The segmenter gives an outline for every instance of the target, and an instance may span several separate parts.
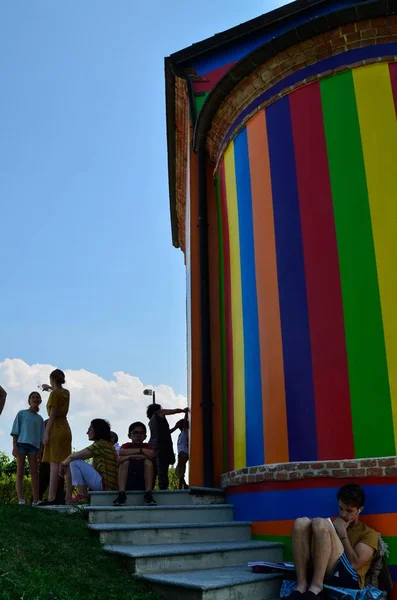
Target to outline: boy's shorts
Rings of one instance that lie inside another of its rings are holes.
[[[32,445],[28,443],[18,443],[17,441],[17,446],[19,454],[22,455],[34,455],[38,453],[39,449]]]
[[[357,573],[352,566],[345,552],[343,553],[337,562],[330,576],[326,577],[324,584],[334,587],[339,587],[351,589],[359,589],[359,579]]]

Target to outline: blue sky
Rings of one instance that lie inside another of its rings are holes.
[[[182,252],[172,247],[170,231],[165,126],[164,80],[163,56],[279,6],[279,2],[227,0],[203,0],[199,3],[174,0],[167,2],[47,0],[7,0],[0,5],[0,217],[1,241],[0,360],[18,358],[29,364],[49,364],[72,370],[84,369],[110,380],[114,371],[123,371],[154,385],[167,384],[178,394],[186,394],[185,273]]]

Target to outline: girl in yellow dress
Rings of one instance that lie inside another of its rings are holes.
[[[50,482],[48,499],[45,504],[55,504],[55,499],[59,481],[59,466],[71,453],[71,448],[72,436],[67,417],[69,409],[70,395],[69,391],[62,387],[65,382],[65,375],[61,370],[57,369],[50,374],[50,385],[44,384],[42,386],[43,391],[51,391],[47,404],[47,410],[49,418],[45,431],[44,444],[44,454],[41,462],[50,463]]]

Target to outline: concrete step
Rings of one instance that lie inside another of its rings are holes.
[[[154,491],[153,494],[156,501],[159,505],[176,505],[209,504],[217,504],[224,503],[225,493],[223,489],[209,488],[203,488],[193,487],[188,490],[178,491]],[[117,497],[117,492],[111,491],[103,491],[99,492],[91,492],[91,506],[112,506],[112,502]],[[126,506],[132,506],[143,505],[143,501],[144,491],[131,491],[127,493],[127,499]]]
[[[163,573],[213,569],[244,564],[257,560],[282,561],[283,545],[278,543],[247,541],[245,542],[221,542],[151,545],[108,545],[104,547],[105,551],[122,557],[124,563],[131,573],[137,573],[146,574],[159,572]]]
[[[93,524],[97,523],[113,523],[117,524],[138,523],[155,523],[162,522],[166,523],[191,522],[206,522],[229,521],[233,519],[233,506],[225,504],[215,504],[213,505],[193,505],[153,506],[149,507],[141,506],[131,506],[115,507],[111,506],[103,507],[96,506],[88,508],[89,518],[89,522]]]
[[[171,524],[167,523],[133,524],[90,524],[89,529],[100,534],[101,543],[110,545],[131,544],[145,545],[158,544],[178,544],[182,543],[250,541],[251,537],[251,531],[250,522],[239,522],[228,521],[224,522],[204,523],[189,523],[183,522]]]
[[[176,573],[138,575],[136,576],[150,584],[154,592],[158,593],[164,600],[268,600],[278,598],[281,584],[279,576],[275,575],[255,574],[245,565],[214,569]]]

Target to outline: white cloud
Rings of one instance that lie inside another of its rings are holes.
[[[73,436],[73,447],[80,449],[86,447],[88,443],[86,432],[90,421],[94,418],[104,418],[109,420],[112,428],[119,436],[120,443],[127,441],[128,425],[137,420],[147,424],[146,407],[151,401],[151,397],[142,395],[145,387],[151,387],[149,383],[144,385],[139,378],[120,371],[113,374],[114,379],[108,381],[93,373],[83,370],[65,370],[66,382],[65,386],[71,393],[70,409],[68,417]],[[11,439],[9,435],[14,417],[19,410],[26,407],[29,393],[38,389],[38,385],[48,382],[49,375],[56,366],[41,364],[29,365],[21,359],[5,359],[0,365],[0,385],[8,392],[5,409],[0,417],[0,449],[11,455]],[[187,398],[174,393],[173,389],[166,385],[161,385],[154,388],[156,393],[156,402],[167,408],[182,408],[186,406]],[[42,416],[46,418],[45,404],[48,398],[48,393],[42,393],[43,402],[41,412]],[[169,417],[170,426],[180,419],[180,415]]]

